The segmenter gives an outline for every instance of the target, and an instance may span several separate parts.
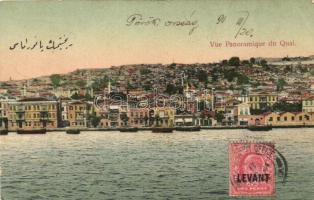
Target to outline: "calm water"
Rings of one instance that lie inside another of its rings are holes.
[[[68,135],[64,133],[49,133],[45,135],[18,135],[11,133],[7,136],[0,136],[1,192],[4,200],[50,200],[60,199],[69,200],[138,199],[233,199],[228,196],[228,142],[238,140],[246,140],[271,141],[275,142],[277,148],[287,159],[289,166],[288,180],[285,184],[277,182],[277,196],[268,199],[291,199],[314,200],[314,129],[276,129],[270,132],[253,133],[245,130],[214,130],[189,133],[177,132],[170,134],[161,134],[146,132],[131,133],[109,132],[83,132],[79,135]]]

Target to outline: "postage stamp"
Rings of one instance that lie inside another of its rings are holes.
[[[229,194],[231,196],[273,196],[275,193],[275,145],[272,143],[240,142],[235,143],[229,143]]]

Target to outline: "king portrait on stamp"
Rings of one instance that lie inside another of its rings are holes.
[[[275,151],[274,144],[270,143],[258,143],[241,142],[237,143],[229,143],[229,196],[273,196],[275,193],[275,163],[274,165]]]

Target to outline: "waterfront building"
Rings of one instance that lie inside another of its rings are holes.
[[[265,116],[263,115],[239,115],[237,118],[237,125],[240,126],[249,126],[260,125],[264,125],[265,123]]]
[[[251,116],[250,109],[250,105],[247,103],[241,103],[237,105],[235,105],[234,111],[234,115],[235,121],[237,125],[248,125],[250,121],[250,114]]]
[[[8,122],[8,126],[9,130],[13,130],[21,128],[23,129],[46,128],[58,128],[58,102],[54,100],[49,100],[42,98],[26,98],[18,101],[11,101],[7,102],[6,110],[6,114]]]
[[[132,127],[145,127],[149,125],[149,109],[145,108],[130,108],[128,111],[128,118],[129,126]]]
[[[245,126],[249,125],[250,117],[249,115],[240,115],[238,116],[237,117],[237,121],[236,121],[238,126]]]
[[[8,128],[8,124],[7,111],[8,101],[11,101],[7,99],[0,99],[0,129],[4,128]]]
[[[68,104],[66,107],[67,117],[68,125],[71,127],[85,127],[89,126],[88,113],[89,115],[90,107],[87,102],[81,101],[70,101],[72,102],[68,102]]]
[[[65,127],[70,126],[68,116],[69,104],[72,100],[69,98],[65,97],[61,97],[59,98],[60,104],[59,102],[60,109],[59,109],[61,113],[59,113],[61,119],[59,125],[61,127]]]
[[[102,118],[100,122],[100,127],[104,127],[109,128],[107,127],[114,128],[126,126],[128,125],[128,121],[129,121],[127,113],[126,105],[108,105],[105,110],[101,111],[100,114],[100,115]]]
[[[157,107],[153,109],[152,108],[149,112],[150,118],[150,123],[153,122],[152,125],[156,127],[173,127],[174,125],[174,117],[176,112],[175,108],[169,107]]]
[[[265,115],[265,124],[269,125],[278,126],[300,125],[314,125],[314,115],[313,113],[297,112],[284,112],[282,113],[270,113]]]
[[[264,110],[269,107],[273,106],[278,100],[278,98],[277,94],[271,93],[251,93],[253,94],[249,94],[249,100],[250,108],[253,109]]]
[[[217,120],[215,119],[216,113],[215,111],[205,110],[204,111],[200,113],[199,119],[201,127],[202,126],[216,126],[217,124]]]
[[[182,114],[180,115],[176,115],[174,116],[174,120],[175,126],[193,126],[197,125],[197,120],[195,116],[196,115],[188,114]]]
[[[310,96],[312,97],[309,97],[303,100],[302,103],[302,111],[305,112],[314,112],[314,96]]]
[[[249,121],[248,124],[249,126],[256,125],[265,125],[265,114],[260,114],[262,115],[250,115]]]
[[[242,115],[250,115],[250,105],[247,103],[241,103],[237,105],[235,105],[235,113],[237,116]]]

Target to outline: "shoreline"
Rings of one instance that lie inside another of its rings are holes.
[[[47,127],[46,132],[64,132],[68,130],[72,130],[73,129],[83,131],[91,131],[89,132],[96,131],[121,131],[119,130],[126,128],[124,127],[120,128],[52,128],[54,129],[48,128]],[[210,127],[204,126],[200,126],[200,130],[221,130],[240,129],[245,129],[249,130],[249,126],[216,126]],[[274,129],[278,129],[283,128],[281,129],[292,128],[314,128],[314,125],[285,125],[283,126],[270,126]],[[151,131],[155,128],[153,127],[140,127],[142,128],[137,128],[139,132],[140,131]],[[176,130],[177,127],[169,127],[171,128],[175,131],[181,132],[179,131],[181,130]],[[8,130],[8,132],[17,132],[17,130]],[[188,132],[195,132],[193,131],[185,131]],[[262,126],[260,127],[264,127],[266,126]],[[164,127],[159,127],[162,128]]]

